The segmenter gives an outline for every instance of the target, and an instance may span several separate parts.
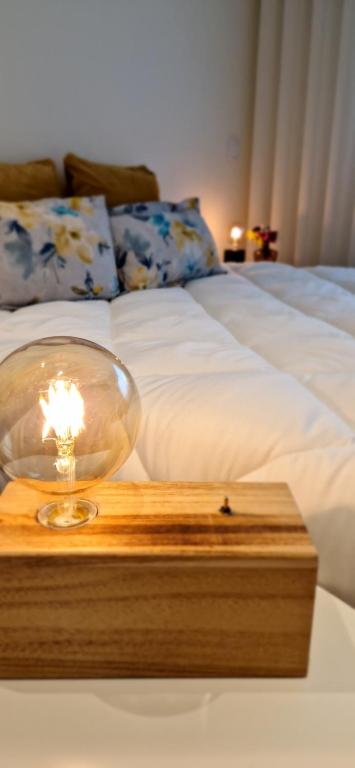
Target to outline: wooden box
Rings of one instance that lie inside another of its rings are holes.
[[[35,519],[36,510],[46,499],[40,494],[11,482],[0,498],[0,678],[22,678],[249,676],[305,676],[307,669],[318,557],[286,484],[165,483],[107,483],[85,495],[98,501],[101,513],[93,523],[73,531],[54,532],[40,526]],[[226,495],[236,515],[226,516],[219,511]]]

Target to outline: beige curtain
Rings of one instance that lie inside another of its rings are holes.
[[[248,214],[248,225],[270,224],[279,230],[279,260],[299,265],[318,264],[355,265],[355,231],[354,198],[355,163],[354,140],[355,108],[355,0],[261,0],[260,9]]]

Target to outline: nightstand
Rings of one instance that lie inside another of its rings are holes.
[[[224,252],[224,262],[236,262],[240,263],[245,261],[245,250],[243,249],[226,249]]]

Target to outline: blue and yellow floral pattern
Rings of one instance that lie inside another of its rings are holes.
[[[161,287],[167,285],[182,283],[192,279],[222,272],[213,238],[200,212],[199,200],[195,197],[179,203],[156,202],[143,204],[131,204],[117,207],[110,210],[110,214],[118,273],[122,288],[126,290]]]
[[[33,202],[14,203],[0,202],[0,305],[19,306],[35,302],[59,299],[110,298],[118,294],[118,282],[109,220],[103,197],[87,198],[52,199]]]

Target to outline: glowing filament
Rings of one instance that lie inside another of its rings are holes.
[[[47,438],[51,430],[54,432],[56,441],[61,443],[73,441],[84,428],[84,402],[82,397],[75,384],[69,381],[63,380],[57,380],[50,384],[48,391],[48,400],[41,396],[39,401],[45,420],[42,432],[42,440]]]

